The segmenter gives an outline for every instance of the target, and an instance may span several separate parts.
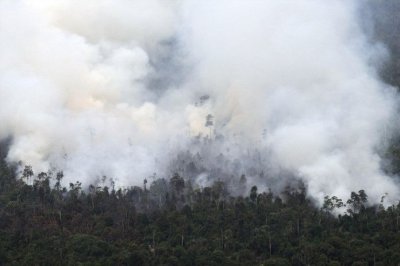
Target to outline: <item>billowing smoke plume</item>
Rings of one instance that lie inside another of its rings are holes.
[[[393,120],[397,105],[394,89],[379,80],[376,66],[387,54],[384,46],[370,41],[363,32],[358,18],[359,10],[354,1],[174,1],[152,0],[141,1],[121,0],[56,1],[2,0],[0,6],[0,138],[13,138],[7,158],[10,163],[21,161],[40,171],[55,168],[64,170],[67,181],[83,180],[87,184],[102,176],[112,177],[122,186],[139,184],[154,172],[164,177],[176,171],[200,185],[204,185],[213,180],[222,179],[234,185],[243,173],[250,182],[264,188],[279,189],[290,181],[303,180],[310,196],[319,200],[328,194],[346,198],[352,190],[366,189],[372,201],[378,201],[385,192],[394,200],[399,196],[399,188],[394,179],[384,174],[380,154],[385,148],[393,130]]]

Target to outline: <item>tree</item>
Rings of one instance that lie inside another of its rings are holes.
[[[177,173],[176,172],[170,180],[170,184],[173,190],[179,194],[182,192],[185,186],[185,182],[183,178]]]
[[[209,113],[206,117],[205,127],[208,127],[210,131],[209,136],[210,140],[212,136],[212,128],[214,124],[213,119],[214,117],[210,114]]]
[[[31,177],[35,174],[34,173],[31,166],[27,165],[24,168],[22,176],[23,179],[25,179],[27,184],[31,183],[30,182]]]
[[[360,190],[358,193],[354,192],[351,192],[350,200],[349,198],[347,201],[347,203],[351,208],[347,210],[350,214],[354,214],[359,212],[365,208],[365,204],[367,201],[367,195],[364,190]]]
[[[250,194],[250,198],[253,203],[255,203],[257,199],[257,186],[253,186],[251,189]]]
[[[325,212],[331,212],[336,208],[338,209],[343,207],[344,205],[342,199],[338,198],[335,196],[331,197],[327,196],[324,197],[324,202],[322,208]]]

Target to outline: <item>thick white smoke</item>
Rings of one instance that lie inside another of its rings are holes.
[[[83,180],[87,184],[104,175],[115,178],[119,185],[140,184],[144,178],[155,172],[166,176],[177,155],[188,150],[203,155],[200,179],[204,181],[210,169],[223,168],[237,178],[243,173],[263,188],[290,179],[302,179],[305,183],[311,196],[320,200],[327,194],[347,198],[351,190],[365,189],[374,202],[387,192],[393,199],[399,196],[399,186],[382,172],[379,152],[391,130],[391,124],[397,105],[395,91],[378,80],[374,64],[384,53],[384,49],[368,42],[360,27],[355,2],[345,1],[171,1],[153,0],[139,1],[119,0],[55,1],[1,0],[0,6],[0,138],[12,136],[13,140],[7,159],[11,162],[24,161],[39,171],[56,168],[65,170],[67,181]],[[193,138],[201,133],[217,139],[203,147],[193,144]],[[204,127],[208,113],[214,116],[212,127]],[[220,155],[225,160],[213,160]],[[226,165],[215,165],[223,161]]]

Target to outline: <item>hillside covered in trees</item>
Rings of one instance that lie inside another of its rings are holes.
[[[400,0],[362,1],[359,11],[350,1],[324,2],[258,1],[259,5],[240,5],[224,6],[224,2],[201,1],[178,8],[161,1],[144,1],[109,1],[86,1],[79,5],[66,5],[49,1],[0,1],[1,49],[0,101],[0,265],[329,265],[400,265],[400,201],[389,202],[387,194],[379,201],[380,192],[398,186],[400,179],[400,149],[398,92],[400,87]],[[321,205],[313,200],[330,193],[338,186],[354,179],[360,181],[336,191],[348,191],[347,199],[329,194]],[[104,174],[125,175],[123,185],[143,184],[139,186],[120,187],[115,180],[105,177],[88,186],[89,180]],[[158,172],[159,157],[165,158],[169,174],[144,178],[149,173]],[[35,158],[37,164],[65,169],[65,178],[63,171],[35,172]],[[311,165],[317,170],[325,170],[307,177],[298,172]],[[309,192],[310,182],[335,178],[334,182],[317,183],[318,191]],[[82,171],[87,180],[75,180],[75,174]],[[311,152],[312,158],[307,162],[302,162]],[[253,139],[252,145],[241,144]],[[183,146],[182,150],[168,147]]]
[[[15,171],[2,162],[0,176],[0,265],[7,265],[397,265],[400,261],[400,205],[393,205],[386,209],[381,206],[369,206],[367,191],[352,192],[348,200],[334,197],[326,197],[322,208],[318,208],[307,198],[301,184],[296,189],[288,187],[281,195],[274,195],[270,192],[259,193],[256,186],[252,187],[245,197],[232,197],[222,182],[216,182],[210,187],[195,189],[179,175],[166,179],[156,179],[151,182],[144,181],[144,186],[121,189],[106,186],[100,187],[90,186],[89,190],[82,190],[80,183],[70,184],[67,188],[61,186],[63,173],[41,173],[35,175],[30,167],[25,168],[21,179],[16,178]]]

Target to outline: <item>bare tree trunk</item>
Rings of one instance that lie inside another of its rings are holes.
[[[94,204],[93,195],[91,195],[92,211],[93,209],[94,211]]]
[[[223,251],[224,249],[224,233],[222,229],[221,230],[221,247]]]
[[[155,232],[153,229],[152,241],[153,249],[155,249]]]
[[[271,236],[270,232],[268,233],[269,237],[269,256],[271,259],[272,253],[272,249]]]
[[[299,237],[300,235],[300,218],[298,218],[297,221],[297,233]]]

